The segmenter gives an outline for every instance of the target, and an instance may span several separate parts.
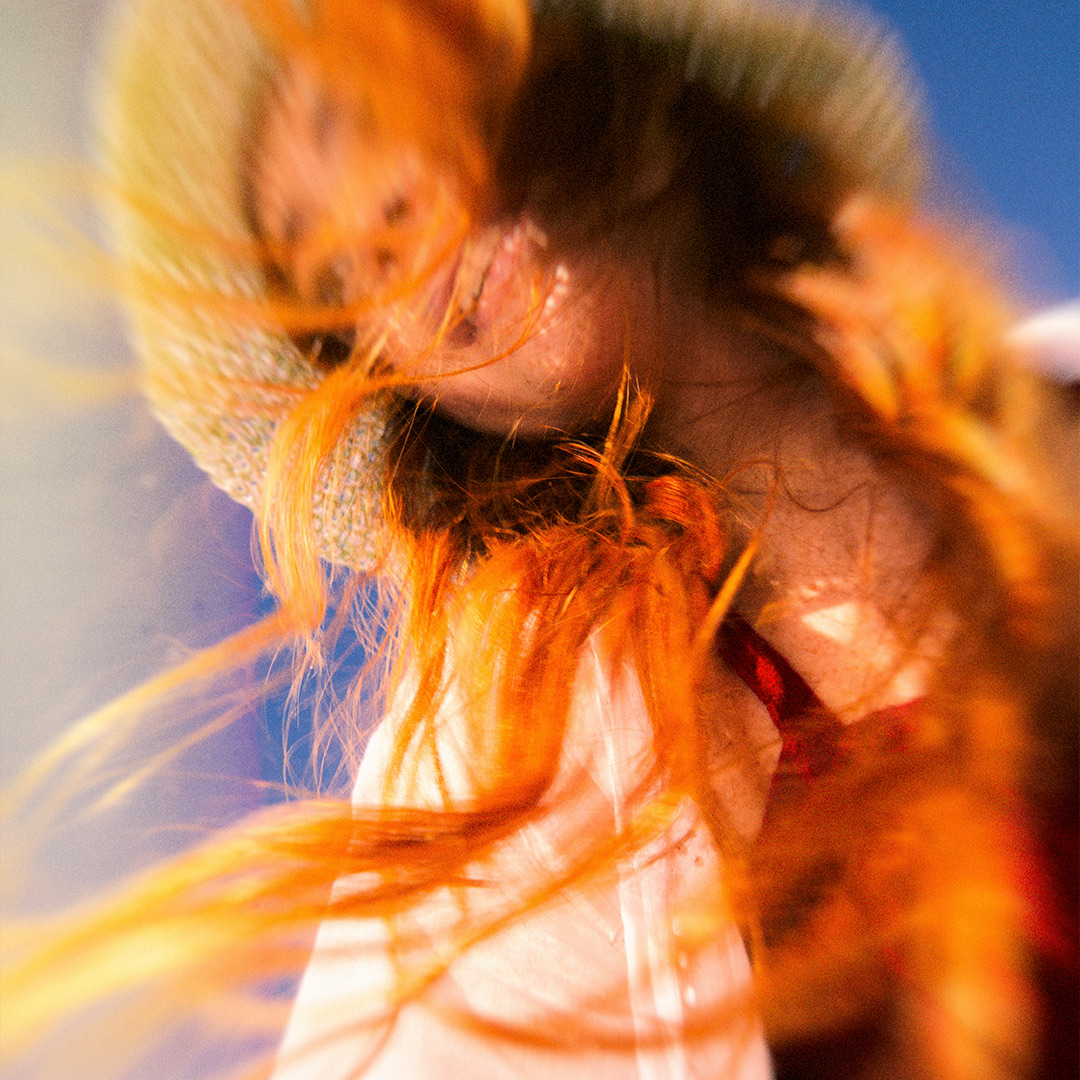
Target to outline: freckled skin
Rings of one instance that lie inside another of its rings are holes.
[[[738,601],[751,615],[767,606],[784,614],[770,623],[770,635],[829,707],[845,718],[894,703],[892,683],[882,677],[898,653],[887,627],[910,600],[925,551],[925,531],[871,460],[844,439],[828,395],[812,384],[793,394],[786,370],[791,357],[750,330],[718,293],[687,283],[664,257],[695,213],[673,197],[626,234],[561,250],[524,212],[510,219],[470,222],[458,206],[452,184],[419,156],[380,137],[357,104],[327,99],[311,75],[295,65],[283,79],[262,125],[251,180],[257,227],[286,285],[300,305],[327,305],[382,348],[378,359],[417,379],[413,392],[480,431],[538,434],[606,422],[624,369],[655,398],[647,435],[649,443],[732,480],[751,520],[764,511],[775,476],[784,478],[761,535],[759,559]],[[821,631],[821,608],[849,611],[859,640],[840,644]]]
[[[353,307],[367,341],[384,341],[381,359],[403,372],[420,377],[415,391],[461,421],[483,430],[537,432],[573,429],[607,414],[628,360],[640,381],[654,377],[657,352],[656,283],[647,263],[605,257],[603,251],[554,252],[545,233],[524,213],[510,220],[470,222],[455,203],[454,186],[414,152],[383,139],[357,104],[329,97],[305,68],[294,64],[276,89],[260,129],[251,180],[256,225],[286,289],[303,306]],[[364,301],[373,301],[374,321]]]

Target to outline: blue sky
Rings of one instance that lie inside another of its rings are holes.
[[[158,479],[182,472],[177,450],[158,433],[157,457],[146,448],[149,428],[132,420],[119,437],[98,414],[69,416],[42,411],[36,399],[15,424],[0,425],[0,555],[4,603],[0,607],[0,711],[6,716],[5,745],[9,762],[21,758],[13,727],[38,741],[48,737],[39,718],[76,686],[93,685],[98,702],[116,692],[98,674],[107,670],[135,682],[131,658],[159,624],[168,625],[168,639],[183,638],[174,609],[165,617],[160,585],[150,570],[141,578],[133,568],[135,555],[154,549],[146,534],[154,527]],[[998,222],[1012,248],[1012,261],[1036,303],[1052,303],[1080,293],[1080,14],[1076,0],[872,0],[872,4],[906,41],[926,88],[939,145],[946,205]],[[0,156],[43,155],[69,161],[88,146],[87,87],[93,85],[99,27],[115,0],[0,0]],[[115,321],[92,335],[79,304],[65,298],[60,313],[77,324],[63,348],[51,347],[45,354],[90,365],[125,361],[128,355]],[[28,304],[55,293],[54,282],[34,279],[22,262],[6,271],[0,259],[0,330],[11,333],[13,285],[27,279]],[[231,562],[226,570],[183,593],[219,603],[222,581],[239,573]],[[124,523],[124,541],[86,543],[86,536],[120,537],[119,521]],[[246,525],[238,530],[237,559],[247,553]],[[182,483],[201,484],[192,466]],[[79,597],[85,610],[76,616],[72,597]],[[108,499],[97,489],[110,476]]]
[[[251,618],[258,592],[248,555],[250,518],[211,491],[182,452],[131,401],[85,410],[35,399],[0,429],[0,715],[7,775],[54,735],[63,722],[133,686],[173,655],[177,643],[219,636]],[[874,0],[873,5],[904,37],[924,80],[940,145],[944,189],[953,207],[977,213],[1005,226],[1033,299],[1049,303],[1080,293],[1080,164],[1080,17],[1076,0]],[[0,0],[0,156],[43,155],[69,161],[87,146],[86,91],[93,81],[98,26],[115,0]],[[81,831],[51,851],[53,903],[63,882],[70,891],[91,886],[137,854],[131,826],[120,823],[89,841]],[[82,302],[63,293],[60,312],[75,324],[63,348],[51,348],[45,355],[90,366],[127,361],[128,353],[114,322],[91,334]],[[176,831],[154,827],[198,815],[172,809],[188,789],[157,786],[131,812],[140,836],[175,837]],[[56,293],[54,280],[0,261],[0,331],[11,331],[11,285],[27,277],[29,304]],[[213,789],[219,813],[225,796]]]
[[[1053,301],[1080,293],[1080,5],[1074,0],[874,0],[869,6],[883,15],[904,39],[925,86],[938,147],[942,190],[948,205],[988,217],[1003,226],[1021,281],[1038,300]]]
[[[1080,4],[1075,0],[867,0],[846,2],[878,11],[906,42],[926,87],[939,144],[944,189],[952,206],[978,213],[1005,226],[1021,278],[1039,299],[1051,301],[1080,294]],[[0,109],[0,131],[5,148],[40,149],[51,133],[85,121],[82,107],[96,28],[109,6],[100,0],[45,0],[31,6],[16,0],[0,0],[5,36],[0,76],[5,108]]]

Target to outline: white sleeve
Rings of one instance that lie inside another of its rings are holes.
[[[1075,300],[1035,314],[1015,327],[1010,334],[1010,341],[1032,367],[1061,382],[1074,383],[1080,380],[1080,300]]]
[[[701,952],[679,952],[679,919],[692,919],[707,896],[714,915],[721,868],[693,804],[668,807],[670,818],[662,835],[602,879],[576,883],[451,959],[446,971],[399,1011],[389,1007],[398,973],[385,947],[390,931],[378,920],[336,921],[322,925],[281,1048],[273,1080],[511,1080],[693,1080],[723,1076],[727,1080],[768,1080],[772,1069],[759,1024],[748,1010],[732,1010],[743,1019],[704,1039],[682,1040],[676,1036],[686,1022],[748,994],[751,976],[748,958],[734,923]],[[592,644],[582,657],[564,755],[551,795],[551,811],[504,842],[481,865],[486,887],[466,897],[445,889],[408,915],[410,929],[429,942],[428,959],[440,963],[439,950],[460,920],[507,910],[563,868],[576,831],[606,815],[607,828],[622,828],[628,795],[648,768],[649,722],[636,677],[629,670],[613,678]],[[492,1036],[460,1023],[462,1014],[521,1030],[586,1022],[619,1049],[580,1047],[569,1053]],[[369,745],[357,782],[353,801],[369,805],[383,799],[390,750],[399,721],[392,711]],[[440,752],[453,797],[463,797],[469,789],[468,762],[455,735],[454,702],[448,699]],[[412,791],[412,804],[435,803],[433,782],[422,777]]]

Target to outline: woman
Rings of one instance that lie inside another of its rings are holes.
[[[276,615],[202,661],[220,666],[296,640],[301,670],[320,664],[360,589],[341,572],[379,570],[393,583],[387,716],[365,749],[355,712],[334,719],[360,765],[351,807],[304,803],[181,859],[118,902],[126,928],[72,931],[63,962],[119,961],[132,934],[169,927],[189,948],[145,961],[148,973],[192,999],[307,967],[272,1072],[280,1078],[408,1075],[678,1077],[795,1075],[1022,1076],[1042,1066],[1037,964],[1043,939],[1070,940],[1031,896],[1045,879],[1029,813],[1031,766],[1070,746],[1075,606],[1059,582],[1075,572],[1075,545],[1031,421],[1043,392],[1015,369],[1004,340],[1011,316],[956,242],[917,219],[920,136],[901,62],[861,21],[808,8],[684,3],[407,3],[168,6],[152,0],[131,13],[114,66],[105,127],[120,200],[115,214],[151,400],[210,476],[256,511]],[[295,933],[320,923],[310,963]],[[344,597],[326,630],[326,597]]]

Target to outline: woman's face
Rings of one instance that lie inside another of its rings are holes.
[[[417,380],[411,392],[434,403],[458,420],[482,430],[531,434],[580,427],[607,414],[627,364],[638,381],[651,381],[655,344],[646,337],[655,323],[655,281],[647,261],[614,256],[595,243],[586,250],[560,250],[526,212],[472,221],[457,198],[453,181],[416,152],[386,139],[359,102],[328,90],[308,68],[297,63],[288,68],[268,98],[250,169],[251,214],[280,288],[302,310],[325,308],[332,333],[311,335],[313,361],[326,368],[347,359],[355,338],[371,363],[383,363]]]

